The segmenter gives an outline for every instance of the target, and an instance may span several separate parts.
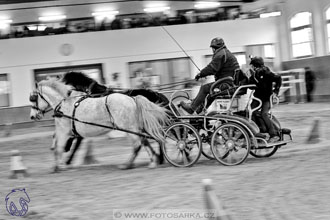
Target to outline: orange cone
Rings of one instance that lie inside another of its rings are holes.
[[[309,136],[306,142],[308,144],[314,144],[319,142],[320,141],[319,128],[319,119],[315,119],[314,122],[314,124],[311,131]]]
[[[204,196],[206,204],[206,209],[210,211],[210,212],[214,212],[214,216],[210,215],[210,218],[208,219],[219,220],[232,220],[232,219],[228,213],[226,211],[224,207],[221,203],[214,191],[212,185],[212,180],[210,179],[205,179],[203,180],[204,190]]]
[[[10,165],[11,175],[9,178],[11,179],[15,179],[17,178],[17,174],[21,173],[24,177],[26,177],[30,175],[27,173],[27,169],[24,165],[22,160],[22,156],[21,156],[19,151],[17,150],[12,150],[11,153]]]
[[[87,140],[86,142],[87,146],[86,147],[86,151],[83,164],[89,165],[87,164],[93,164],[98,163],[96,159],[94,157],[92,153],[92,142],[91,140]]]

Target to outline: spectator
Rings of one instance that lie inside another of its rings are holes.
[[[315,87],[315,79],[316,81],[315,73],[309,68],[311,67],[305,67],[305,78],[306,88],[307,98],[307,102],[311,102],[313,101],[312,92],[314,91]]]
[[[184,12],[180,12],[178,18],[178,24],[187,24],[188,22]]]
[[[226,20],[226,13],[224,9],[225,8],[218,8],[217,11],[216,16],[218,21]]]
[[[118,29],[122,29],[122,20],[116,15],[114,20],[112,22],[110,26],[111,29],[114,30]]]

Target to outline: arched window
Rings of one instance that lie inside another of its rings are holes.
[[[327,26],[326,24],[327,28],[328,44],[328,52],[330,52],[330,6],[326,11],[326,18]]]
[[[294,15],[290,21],[291,35],[292,48],[293,56],[294,58],[310,56],[313,54],[312,51],[313,40],[312,31],[312,14],[309,12],[302,12],[295,15]]]

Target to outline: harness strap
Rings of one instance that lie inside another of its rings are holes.
[[[75,113],[77,108],[80,104],[80,102],[81,102],[90,96],[83,96],[75,102],[72,114],[72,118],[75,118]],[[72,131],[75,137],[81,137],[81,135],[77,132],[75,124],[75,120],[71,120],[72,122]]]
[[[108,104],[107,106],[108,98],[110,96],[106,96],[105,103],[106,108],[109,115],[111,125],[112,123],[115,129],[117,128],[117,127],[115,123],[114,124],[114,119],[111,113]]]

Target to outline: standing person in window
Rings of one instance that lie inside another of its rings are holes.
[[[280,140],[278,133],[268,115],[270,108],[270,97],[274,92],[277,96],[282,83],[281,76],[274,74],[269,68],[264,65],[263,57],[255,57],[251,59],[250,65],[252,69],[251,70],[252,74],[249,80],[249,84],[255,84],[256,88],[254,94],[254,96],[262,101],[261,112],[261,118],[263,121],[270,136],[269,142],[271,143],[276,142]],[[251,109],[256,108],[260,103],[254,99],[251,104]],[[273,87],[273,83],[276,85]]]
[[[312,102],[313,100],[312,96],[312,92],[314,91],[315,86],[315,82],[316,78],[314,73],[311,69],[310,67],[305,67],[305,78],[306,88],[307,102]]]
[[[227,48],[222,38],[217,37],[217,38],[212,39],[210,46],[212,48],[213,54],[212,61],[198,74],[195,77],[196,80],[210,75],[214,75],[216,81],[223,78],[230,76],[234,78],[235,70],[240,69],[239,64],[236,58]],[[211,87],[214,82],[208,83],[201,86],[199,92],[196,97],[191,104],[186,103],[182,101],[180,104],[183,109],[190,114],[192,114],[198,109],[197,113],[200,113],[202,110],[201,106],[202,106],[206,98],[209,93]]]

